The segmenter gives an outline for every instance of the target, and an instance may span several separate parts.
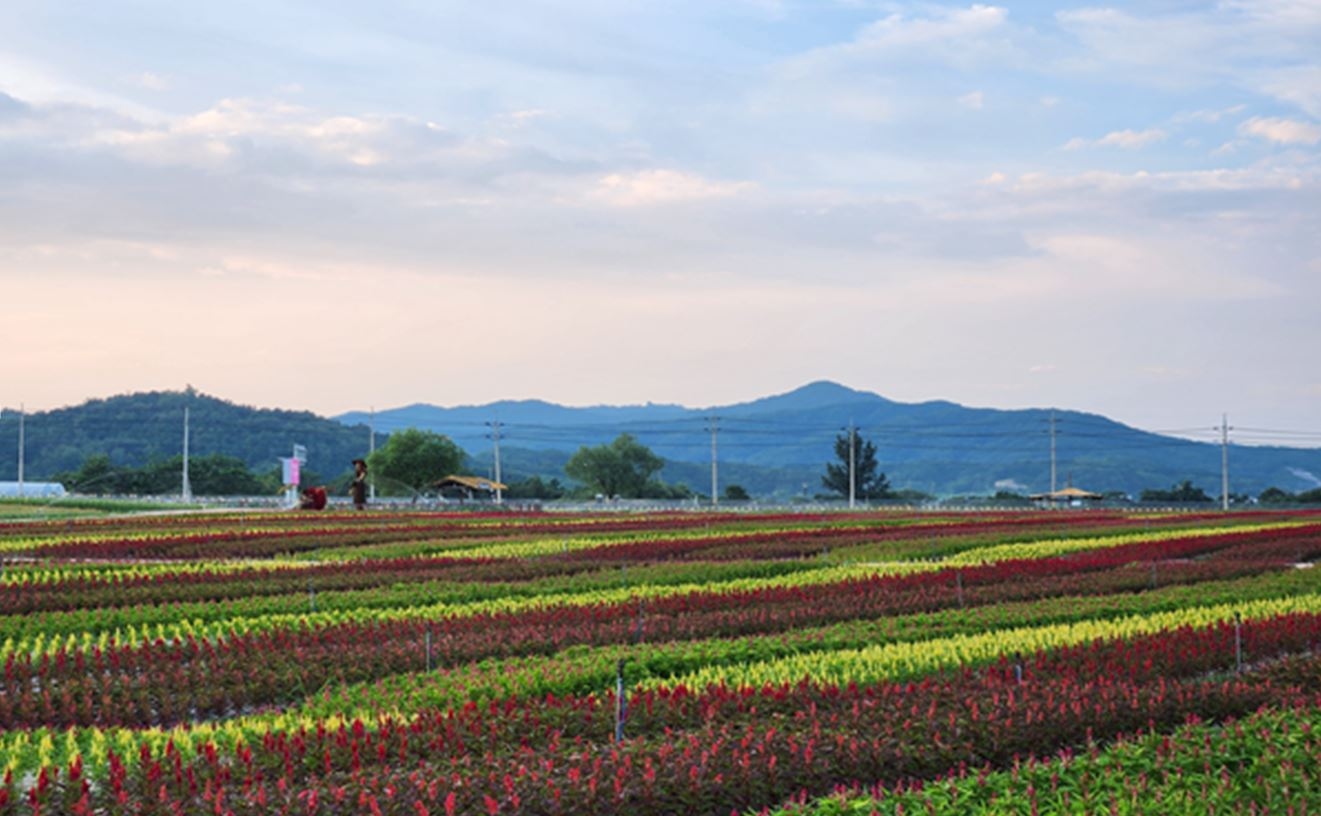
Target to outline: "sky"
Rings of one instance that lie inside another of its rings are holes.
[[[1321,1],[1257,0],[973,4],[816,0],[591,0],[181,3],[0,0],[0,405],[40,411],[125,392],[192,387],[237,403],[334,413],[421,403],[455,406],[534,397],[569,405],[667,403],[704,407],[748,401],[824,378],[907,403],[938,399],[993,408],[1055,407],[1091,411],[1149,430],[1208,429],[1227,415],[1243,440],[1321,441]]]

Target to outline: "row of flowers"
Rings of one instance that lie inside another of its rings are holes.
[[[660,688],[632,692],[623,741],[616,741],[613,695],[506,700],[373,722],[319,723],[298,730],[254,735],[231,746],[140,742],[133,757],[121,752],[122,744],[102,743],[99,755],[56,758],[33,774],[7,775],[3,808],[70,813],[639,813],[721,814],[768,808],[788,798],[827,794],[838,785],[955,778],[969,768],[1010,768],[1030,755],[1082,750],[1128,733],[1172,730],[1192,717],[1217,721],[1246,716],[1266,705],[1304,710],[1321,705],[1321,659],[1314,654],[1316,631],[1285,617],[1261,623],[1258,641],[1272,645],[1242,676],[1205,676],[1222,665],[1226,634],[1221,628],[1176,630],[1126,641],[1096,642],[1029,656],[1021,673],[1012,661],[901,683],[831,685],[803,680],[754,687]]]
[[[396,543],[403,540],[441,540],[457,543],[467,540],[500,540],[587,535],[597,536],[639,532],[649,536],[667,529],[732,529],[736,531],[751,526],[829,528],[838,524],[869,527],[886,526],[885,518],[838,518],[827,523],[816,516],[765,515],[753,519],[733,513],[707,518],[690,514],[646,515],[605,518],[601,516],[566,516],[554,520],[545,515],[492,519],[462,514],[373,514],[367,524],[361,515],[321,515],[261,514],[228,522],[211,518],[171,526],[81,531],[72,523],[48,529],[28,528],[0,537],[0,552],[57,559],[177,559],[191,557],[263,557],[272,552],[298,552],[308,548],[325,549],[355,547],[373,543]],[[937,518],[922,523],[940,523]]]
[[[962,767],[940,780],[839,791],[828,797],[775,810],[763,809],[759,816],[899,816],[903,814],[931,814],[935,816],[996,816],[1007,813],[1041,814],[1112,813],[1127,816],[1154,812],[1254,816],[1266,813],[1321,813],[1321,707],[1270,708],[1239,720],[1217,725],[1195,720],[1168,735],[1154,730],[1122,740],[1104,751],[1093,745],[1081,753],[1066,749],[1054,757],[1033,758],[1003,771]]]
[[[957,569],[943,568],[941,562],[898,562],[877,565],[830,566],[754,578],[735,577],[712,587],[709,575],[689,582],[618,585],[558,593],[508,593],[476,600],[466,591],[463,600],[437,600],[434,588],[416,584],[413,590],[371,591],[352,595],[345,604],[332,601],[315,612],[314,584],[307,582],[297,595],[271,601],[245,600],[216,604],[106,608],[59,614],[0,617],[0,658],[132,645],[151,640],[199,639],[216,640],[286,628],[311,629],[376,622],[447,619],[511,614],[565,606],[585,608],[691,598],[700,607],[709,599],[772,600],[745,597],[750,593],[790,591],[834,595],[836,584],[883,583],[882,589],[901,589],[912,586],[997,583],[1010,575],[1017,577],[1096,571],[1132,562],[1184,558],[1234,547],[1251,547],[1255,556],[1297,558],[1297,551],[1321,548],[1321,524],[1294,528],[1255,528],[1204,535],[1160,533],[1134,541],[1125,536],[1109,539],[1089,539],[1093,549],[1064,557],[1019,559]],[[1042,545],[1042,552],[1052,552],[1052,545]],[[1016,554],[1022,551],[1012,548],[1000,552]]]
[[[855,672],[855,663],[882,665],[855,655],[844,658],[830,650],[856,650],[881,640],[928,640],[885,647],[921,672],[981,649],[982,659],[1006,649],[1027,651],[1039,644],[1069,642],[1107,631],[1134,631],[1224,619],[1230,609],[1199,606],[1192,600],[1235,599],[1234,609],[1253,617],[1319,605],[1314,572],[1289,570],[1251,582],[1204,583],[1211,577],[1239,574],[1241,562],[1171,565],[1161,575],[1171,586],[1189,581],[1193,587],[1151,592],[1148,570],[1122,566],[1106,571],[1005,582],[975,575],[966,588],[919,585],[903,589],[878,580],[723,596],[660,598],[649,602],[526,610],[521,613],[299,629],[286,628],[214,642],[196,638],[58,652],[33,660],[28,654],[6,658],[0,696],[0,725],[169,725],[201,718],[224,717],[301,699],[311,689],[379,679],[432,666],[455,667],[491,658],[551,655],[574,646],[611,646],[647,640],[646,675],[661,678],[718,665],[721,672],[806,652],[826,653],[839,672]],[[574,689],[609,678],[610,657],[572,654]],[[817,631],[794,637],[799,630],[843,620],[859,622],[853,635]],[[918,613],[904,626],[868,627],[866,621],[905,612]],[[1055,598],[1021,611],[1003,605],[1004,601],[1046,596]],[[1017,639],[985,634],[1017,625],[1021,630]],[[1032,621],[1057,621],[1059,631],[1023,626]],[[1103,621],[1126,614],[1136,619],[1116,628]],[[972,616],[957,604],[959,596],[984,615]],[[518,677],[512,673],[497,682],[508,688]],[[532,667],[533,676],[545,679],[545,665]],[[774,634],[751,642],[727,638]],[[1113,596],[1134,589],[1149,590],[1139,595]],[[726,638],[697,646],[693,640]],[[1110,601],[1088,605],[1088,597]]]

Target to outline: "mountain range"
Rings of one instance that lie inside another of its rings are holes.
[[[1146,488],[1168,488],[1187,479],[1216,496],[1221,484],[1221,446],[1151,433],[1091,413],[1045,409],[1005,410],[966,407],[947,401],[904,403],[821,380],[783,394],[726,406],[698,409],[669,404],[572,408],[536,400],[496,402],[478,406],[442,407],[420,404],[369,414],[354,412],[336,417],[344,423],[370,423],[382,431],[413,426],[445,434],[473,454],[475,467],[490,475],[498,432],[503,479],[523,475],[562,476],[562,464],[579,446],[604,444],[623,432],[631,434],[666,460],[663,480],[686,483],[700,494],[709,490],[713,440],[720,485],[738,483],[755,495],[789,497],[819,493],[824,464],[834,460],[833,443],[850,427],[877,447],[877,459],[893,486],[940,495],[963,494],[988,495],[998,491],[1043,492],[1051,488],[1052,435],[1057,488],[1069,483],[1095,491],[1135,494]],[[1272,485],[1293,492],[1321,486],[1321,449],[1230,446],[1231,491],[1253,495]]]
[[[851,428],[876,447],[878,462],[894,487],[944,496],[1043,492],[1051,488],[1052,448],[1058,487],[1070,484],[1099,492],[1137,493],[1146,488],[1169,488],[1186,480],[1217,496],[1221,482],[1221,446],[1146,432],[1095,414],[1068,410],[971,408],[945,401],[904,403],[822,380],[785,393],[741,403],[699,409],[670,404],[570,407],[532,399],[453,407],[418,404],[388,410],[323,417],[307,412],[251,408],[193,391],[129,394],[23,417],[26,478],[34,481],[76,469],[89,454],[107,454],[116,465],[136,466],[181,452],[185,407],[189,408],[190,453],[220,453],[243,459],[253,470],[268,471],[298,443],[308,448],[308,467],[327,480],[342,475],[351,459],[384,442],[390,431],[413,427],[447,435],[470,454],[469,471],[494,476],[495,450],[499,444],[502,481],[511,482],[532,476],[565,480],[563,464],[581,446],[604,444],[626,432],[667,461],[660,478],[704,494],[710,490],[713,450],[720,489],[738,483],[754,496],[784,499],[817,494],[826,463],[834,461],[834,440]],[[1321,449],[1229,445],[1230,490],[1254,496],[1271,485],[1294,493],[1321,486]],[[11,479],[17,468],[18,413],[7,408],[0,412],[0,479]]]

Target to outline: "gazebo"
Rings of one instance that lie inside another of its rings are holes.
[[[1071,486],[1051,492],[1031,495],[1030,498],[1035,501],[1048,502],[1061,502],[1066,503],[1088,501],[1098,501],[1104,499],[1103,495]]]
[[[471,500],[478,494],[492,494],[509,489],[506,485],[484,477],[460,475],[450,475],[433,483],[433,487],[443,496],[448,491],[462,491],[463,497]]]

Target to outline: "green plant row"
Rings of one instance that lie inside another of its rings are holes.
[[[965,771],[955,778],[919,786],[879,791],[865,796],[842,794],[775,810],[768,816],[899,816],[903,814],[926,814],[930,816],[1001,816],[1005,814],[1095,814],[1185,816],[1321,812],[1321,706],[1281,710],[1267,709],[1230,724],[1189,723],[1172,734],[1149,733],[1125,739],[1103,750],[1025,762],[1011,769],[991,772]]]

